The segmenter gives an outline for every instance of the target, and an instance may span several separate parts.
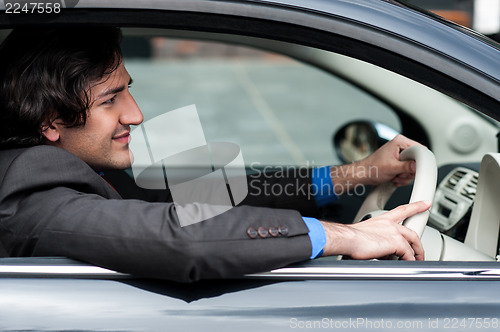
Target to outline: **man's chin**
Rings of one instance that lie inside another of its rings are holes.
[[[126,169],[131,167],[132,163],[132,162],[129,158],[119,161],[116,162],[113,168],[116,169],[122,169],[120,170]]]
[[[133,163],[133,155],[131,151],[127,147],[126,151],[121,151],[115,155],[112,161],[112,168],[117,170],[130,168]]]
[[[112,160],[104,165],[102,165],[101,170],[123,170],[131,167],[132,163],[132,159],[131,161],[130,158],[126,157],[122,158],[116,158]]]

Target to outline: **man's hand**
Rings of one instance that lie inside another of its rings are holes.
[[[395,255],[404,260],[424,260],[424,251],[418,235],[413,231],[406,227],[399,224],[410,216],[423,212],[430,208],[431,202],[423,201],[400,206],[384,214],[359,223],[346,225],[326,222],[322,222],[326,232],[327,238],[327,242],[324,248],[324,256],[337,255],[348,255],[355,259],[366,259],[381,258],[391,255]]]
[[[411,146],[421,145],[417,142],[400,135],[399,134],[396,138],[385,144],[371,155],[360,162],[360,164],[366,167],[371,166],[376,166],[378,169],[378,174],[369,179],[365,184],[377,185],[385,182],[392,181],[397,186],[409,185],[415,176],[415,161],[400,161],[399,156],[402,151]]]
[[[385,144],[367,158],[355,163],[331,168],[331,175],[337,194],[342,194],[352,189],[357,185],[376,185],[391,181],[397,186],[402,186],[410,184],[415,175],[415,161],[400,161],[399,156],[402,151],[407,148],[414,145],[421,145],[417,142],[398,134],[396,138]]]

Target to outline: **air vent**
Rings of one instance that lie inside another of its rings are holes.
[[[477,190],[478,176],[473,174],[464,186],[460,192],[461,195],[473,201],[475,197]]]
[[[450,171],[444,178],[437,188],[433,205],[430,212],[429,223],[434,227],[441,231],[449,231],[461,221],[471,209],[476,193],[478,181],[478,172],[464,167],[459,167]]]
[[[456,170],[448,179],[446,183],[445,182],[445,187],[450,188],[448,189],[454,190],[455,188],[466,173],[466,172],[460,170]]]

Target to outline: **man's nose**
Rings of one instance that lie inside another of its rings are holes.
[[[140,109],[134,99],[132,95],[128,93],[122,113],[120,118],[120,122],[125,125],[138,125],[143,122],[144,117]]]

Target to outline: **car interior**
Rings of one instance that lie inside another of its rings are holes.
[[[142,91],[132,91],[147,119],[152,119],[160,113],[192,103],[196,104],[205,135],[209,141],[229,141],[240,145],[247,169],[257,165],[310,167],[353,162],[366,156],[400,132],[431,149],[435,157],[433,167],[427,159],[421,163],[437,170],[435,181],[429,171],[424,171],[425,185],[399,188],[391,195],[385,192],[384,203],[376,210],[386,210],[407,202],[424,188],[432,189],[433,205],[428,216],[428,225],[422,239],[427,253],[427,260],[496,260],[498,243],[498,222],[491,218],[495,204],[491,202],[474,209],[476,197],[490,197],[494,186],[492,181],[480,181],[480,162],[485,154],[497,152],[498,122],[464,104],[429,87],[375,65],[347,56],[315,48],[260,38],[201,32],[125,28],[124,52],[127,67],[135,78],[134,70],[145,76],[148,60],[164,68],[166,77],[155,86],[159,95],[170,89],[178,89],[173,99],[166,98],[154,106],[151,88],[143,98]],[[368,190],[359,195],[350,195],[322,209],[322,218],[348,223],[355,221],[362,202],[368,199]],[[148,56],[127,53],[127,46],[135,43],[149,46]],[[495,173],[490,162],[488,174]],[[208,82],[200,82],[202,77],[209,77]],[[230,96],[237,96],[233,102]]]

